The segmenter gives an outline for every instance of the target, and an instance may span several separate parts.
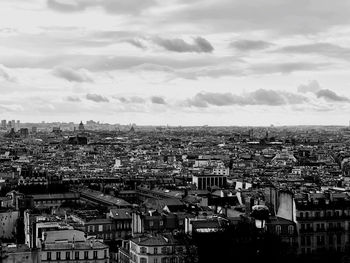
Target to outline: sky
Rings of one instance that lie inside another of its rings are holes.
[[[19,119],[23,122],[58,121],[76,123],[89,120],[111,123],[146,125],[213,125],[217,126],[304,125],[349,125],[350,114],[350,0],[259,0],[253,1],[231,0],[24,0],[0,0],[0,119]]]

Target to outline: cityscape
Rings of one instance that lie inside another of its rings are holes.
[[[350,263],[350,0],[254,0],[0,0],[0,263],[247,263],[251,262],[290,263]]]
[[[0,168],[0,230],[2,245],[1,256],[3,262],[93,262],[148,263],[223,262],[230,257],[237,262],[252,262],[257,260],[297,262],[329,262],[349,262],[350,236],[350,127],[325,126],[265,127],[191,127],[116,125],[100,124],[92,120],[85,123],[43,123],[31,124],[3,120],[1,129]]]

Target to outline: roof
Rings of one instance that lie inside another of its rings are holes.
[[[114,219],[130,219],[131,217],[131,210],[129,209],[111,209],[110,212],[110,217]]]
[[[97,241],[82,241],[72,243],[74,242],[59,243],[45,244],[45,246],[41,249],[44,250],[82,250],[101,249],[105,249],[109,247],[105,244],[101,242]]]
[[[30,196],[33,196],[34,201],[40,200],[44,200],[61,199],[79,199],[79,193],[62,193],[58,194],[35,194]]]
[[[144,236],[131,239],[131,241],[135,243],[140,246],[166,246],[180,244],[180,242],[179,241],[175,239],[173,235],[156,235],[154,236],[150,235],[148,236]]]
[[[99,201],[107,203],[111,205],[122,206],[131,206],[131,204],[124,200],[110,195],[105,195],[101,192],[92,190],[82,190],[81,193],[82,197],[86,196],[87,197],[95,199],[97,201]]]
[[[85,241],[85,234],[83,231],[75,230],[60,230],[56,231],[47,231],[46,234],[45,244],[58,242],[60,241],[64,241],[73,242],[73,240],[76,241]]]

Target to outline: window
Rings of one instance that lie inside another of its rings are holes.
[[[149,224],[150,227],[153,227],[153,221],[150,221]]]
[[[56,252],[56,260],[61,260],[61,252]]]
[[[104,250],[104,258],[107,258],[107,250]]]
[[[154,254],[158,254],[158,248],[154,248]]]
[[[337,234],[337,245],[339,246],[341,243],[342,239],[342,235],[341,234]]]
[[[98,231],[101,232],[103,231],[103,225],[99,225],[98,227]]]
[[[166,254],[167,252],[167,247],[162,247],[161,252],[162,250],[162,254]]]
[[[163,226],[163,220],[160,220],[160,226]]]
[[[309,212],[305,212],[305,218],[309,218]]]
[[[317,236],[317,245],[324,245],[325,242],[324,237],[325,236]]]
[[[279,225],[277,225],[275,230],[277,235],[280,235],[281,233],[281,226]]]
[[[79,260],[79,251],[75,251],[75,260]]]
[[[154,258],[154,262],[153,260],[154,263],[158,263],[158,258]]]
[[[84,259],[88,259],[88,251],[84,251]]]
[[[309,236],[306,237],[306,242],[307,246],[310,246],[311,244],[311,237]]]
[[[334,243],[333,240],[333,235],[329,235],[328,237],[328,241],[329,245],[332,245]]]
[[[301,219],[304,217],[304,213],[302,212],[301,211],[299,215]]]
[[[168,263],[168,259],[164,257],[161,259],[161,263]]]
[[[315,216],[316,218],[320,218],[320,212],[318,210],[316,213],[315,211]]]
[[[51,252],[47,252],[47,260],[51,260]]]
[[[147,263],[147,259],[142,257],[140,259],[140,263]]]
[[[93,251],[93,259],[97,259],[97,251]]]
[[[70,260],[70,252],[66,252],[66,260]]]
[[[290,225],[288,227],[288,234],[292,235],[294,232],[294,226]]]
[[[147,251],[146,247],[140,247],[140,253],[142,254],[146,254],[147,252]]]

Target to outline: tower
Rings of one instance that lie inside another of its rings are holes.
[[[78,128],[79,131],[84,131],[85,130],[84,125],[82,122],[83,121],[81,121]]]

